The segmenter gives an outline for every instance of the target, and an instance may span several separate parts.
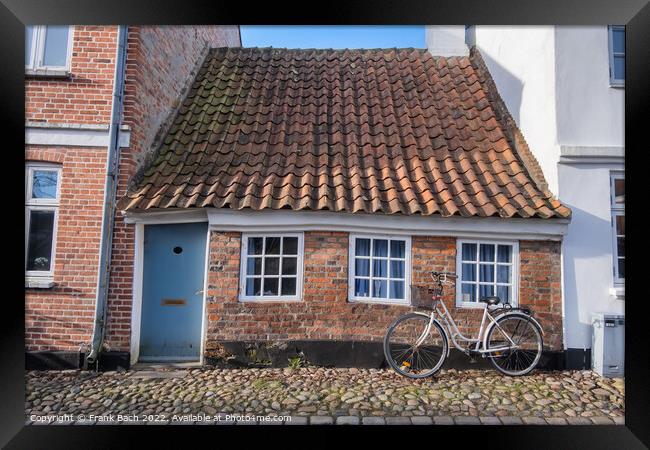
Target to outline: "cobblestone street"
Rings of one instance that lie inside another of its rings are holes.
[[[554,372],[537,372],[528,376],[515,378],[505,377],[492,370],[442,370],[435,378],[415,381],[401,377],[389,370],[301,368],[290,369],[163,369],[100,373],[76,371],[33,371],[26,374],[26,419],[28,424],[57,423],[52,417],[59,416],[58,422],[84,424],[106,423],[90,416],[129,416],[144,424],[146,416],[156,415],[154,423],[256,423],[261,421],[231,416],[292,417],[286,420],[266,422],[277,424],[335,423],[346,424],[622,424],[624,413],[624,380],[602,378],[590,371]],[[175,420],[175,416],[196,415],[184,421]]]

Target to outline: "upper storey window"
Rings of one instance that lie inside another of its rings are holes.
[[[67,72],[70,68],[70,61],[72,37],[72,27],[67,25],[49,25],[45,26],[26,26],[25,55],[25,64],[27,72]]]
[[[624,86],[625,82],[625,26],[608,26],[609,42],[609,62],[610,84],[613,86]]]

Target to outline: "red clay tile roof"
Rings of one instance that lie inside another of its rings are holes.
[[[203,208],[320,210],[411,215],[530,217],[569,217],[570,211],[547,192],[541,171],[497,94],[485,67],[477,57],[432,57],[426,50],[412,49],[337,50],[301,50],[246,48],[216,48],[208,54],[151,164],[141,172],[117,206],[124,211],[140,211],[164,208]]]

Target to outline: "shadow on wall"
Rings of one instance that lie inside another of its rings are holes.
[[[591,342],[591,325],[588,317],[586,322],[580,320],[581,309],[592,308],[589,299],[579,298],[578,279],[578,273],[590,269],[580,264],[586,260],[611,256],[610,221],[594,215],[572,204],[565,203],[572,211],[572,218],[565,241],[569,236],[572,244],[569,249],[565,244],[565,252],[571,257],[569,262],[566,253],[564,257],[565,264],[564,271],[565,313],[567,325],[572,326],[579,324],[580,329],[567,330],[567,334],[577,335]],[[593,277],[595,283],[601,283],[602,273],[582,273],[583,282],[585,276]],[[583,284],[581,296],[585,296]],[[595,241],[602,245],[594,245]],[[603,239],[603,235],[608,237]]]
[[[518,126],[520,126],[520,114],[523,86],[521,80],[514,75],[489,56],[487,52],[484,51],[479,48],[482,57],[487,66],[492,77],[497,87],[499,94],[506,105],[508,110]]]

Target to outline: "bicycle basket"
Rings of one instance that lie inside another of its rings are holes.
[[[435,295],[435,290],[428,288],[425,286],[411,285],[411,302],[412,306],[422,308],[433,308],[434,301],[432,297]]]

